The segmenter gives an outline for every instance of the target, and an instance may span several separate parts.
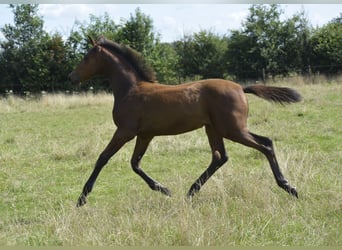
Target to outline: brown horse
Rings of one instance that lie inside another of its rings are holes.
[[[86,204],[86,197],[90,193],[101,170],[112,156],[127,142],[137,137],[135,147],[131,161],[132,168],[151,188],[164,194],[170,196],[170,191],[160,183],[154,180],[140,168],[140,162],[149,144],[154,136],[167,135],[174,135],[194,130],[204,126],[212,152],[212,159],[209,166],[190,188],[187,197],[192,197],[205,183],[228,159],[224,145],[223,138],[231,140],[256,149],[264,154],[268,160],[277,183],[282,188],[292,195],[298,198],[297,190],[290,185],[283,175],[278,165],[274,151],[272,141],[268,138],[251,133],[247,128],[248,102],[245,93],[251,93],[270,101],[281,103],[299,102],[302,98],[294,89],[259,85],[243,87],[233,82],[220,79],[210,79],[192,82],[174,86],[158,84],[153,71],[138,52],[126,46],[117,44],[102,37],[95,42],[91,39],[93,47],[70,75],[71,82],[79,83],[95,76],[103,76],[109,80],[113,89],[114,97],[113,119],[117,129],[108,145],[100,155],[91,176],[86,183],[78,200],[77,207]]]

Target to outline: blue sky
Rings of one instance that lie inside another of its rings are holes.
[[[155,30],[161,34],[162,41],[169,42],[179,39],[185,34],[196,32],[202,29],[209,30],[219,34],[225,34],[232,29],[239,29],[248,12],[249,4],[39,4],[39,13],[44,19],[45,29],[50,32],[58,32],[67,37],[76,20],[83,21],[87,21],[90,14],[101,15],[106,12],[118,23],[123,19],[127,19],[131,13],[134,13],[135,9],[139,7],[142,11],[153,19]],[[283,4],[281,6],[284,11],[283,18],[288,18],[304,9],[308,18],[313,26],[321,26],[328,22],[333,18],[338,17],[342,11],[342,4]],[[13,15],[7,4],[0,4],[0,28],[6,23],[13,23]],[[2,33],[0,39],[3,39]]]

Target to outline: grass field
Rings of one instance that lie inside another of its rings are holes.
[[[38,99],[25,100],[14,97],[0,98],[0,245],[36,246],[40,245],[87,246],[154,246],[158,245],[231,246],[342,246],[342,95],[342,83],[313,85],[293,85],[304,97],[303,102],[286,106],[275,105],[249,95],[250,110],[249,127],[252,132],[272,138],[280,166],[284,174],[299,192],[299,200],[295,199],[277,187],[269,166],[264,156],[252,149],[226,140],[226,146],[230,159],[206,184],[190,203],[185,197],[191,184],[204,171],[211,159],[209,147],[203,129],[181,135],[169,137],[158,137],[153,140],[142,162],[142,167],[153,177],[172,190],[173,197],[169,198],[150,190],[140,177],[133,173],[129,164],[134,142],[128,143],[108,164],[99,177],[85,207],[76,209],[76,201],[88,177],[99,154],[109,141],[115,129],[111,116],[113,97],[106,94],[76,96],[48,95]]]

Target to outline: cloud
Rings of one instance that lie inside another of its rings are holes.
[[[39,14],[43,16],[46,29],[49,32],[53,32],[57,31],[61,33],[65,36],[67,36],[75,23],[76,20],[80,22],[89,21],[89,17],[92,13],[97,16],[103,15],[106,11],[110,13],[115,12],[117,8],[116,5],[112,5],[82,4],[40,4],[39,7]]]
[[[163,41],[168,41],[170,42],[180,38],[183,34],[183,31],[181,23],[174,16],[170,16],[168,15],[166,16],[162,16],[161,20],[156,23],[155,24],[155,28],[157,32],[161,34],[162,37],[161,37]],[[164,32],[167,30],[169,32]]]
[[[114,22],[119,23],[123,20],[127,20],[130,14],[133,14],[136,8],[139,7],[143,13],[148,15],[153,19],[155,30],[161,34],[163,41],[171,42],[178,39],[182,38],[184,34],[191,34],[200,30],[210,30],[215,33],[224,34],[233,29],[239,29],[243,20],[245,20],[248,13],[249,4],[39,4],[39,14],[43,16],[44,20],[44,28],[49,32],[58,32],[67,37],[76,20],[82,22],[89,21],[89,14],[99,16],[107,12]],[[290,4],[281,6],[285,11],[285,17],[290,18],[294,13],[298,13],[302,9],[304,9],[310,22],[314,26],[321,26],[339,15],[341,11],[342,5],[338,4],[333,5],[329,4]],[[7,5],[2,4],[0,7],[0,24],[13,23],[13,15]],[[3,38],[0,31],[0,39]]]

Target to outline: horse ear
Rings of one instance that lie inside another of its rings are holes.
[[[100,44],[105,42],[105,37],[102,35],[97,38],[97,42]]]
[[[96,43],[92,37],[88,35],[88,39],[89,41],[92,45],[93,46],[97,45],[96,44]]]

